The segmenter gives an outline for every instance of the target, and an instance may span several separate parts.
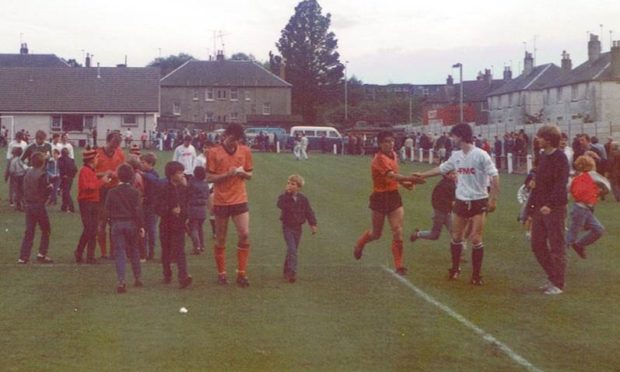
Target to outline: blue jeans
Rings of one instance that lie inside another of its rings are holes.
[[[60,177],[58,176],[54,176],[49,178],[50,181],[53,187],[49,200],[50,204],[56,204],[57,202],[57,198],[59,190],[60,184]]]
[[[123,283],[125,280],[125,273],[126,257],[129,256],[131,263],[133,273],[135,279],[139,279],[141,276],[140,260],[138,252],[138,232],[135,223],[130,220],[124,220],[122,221],[112,221],[111,225],[112,237],[116,251],[115,256],[117,279],[119,283]]]
[[[145,234],[145,243],[147,251],[147,256],[150,260],[154,257],[157,234],[157,227],[158,215],[156,214],[152,205],[145,205],[144,208]]]
[[[287,273],[296,273],[297,269],[297,252],[299,244],[301,239],[302,231],[302,225],[296,226],[294,227],[283,225],[283,234],[287,247],[287,255],[286,253],[284,272]]]
[[[162,218],[160,221],[159,231],[161,248],[161,260],[163,268],[163,274],[165,278],[172,278],[171,262],[175,257],[178,270],[178,279],[182,280],[188,277],[187,268],[187,263],[184,250],[185,236],[185,231],[180,227],[171,227],[169,222]]]
[[[586,207],[574,203],[570,212],[570,223],[568,231],[566,234],[566,242],[568,246],[575,244],[581,247],[585,247],[592,244],[602,236],[604,231],[604,227],[594,215],[592,211]],[[579,232],[582,230],[587,230],[586,234],[579,238]]]
[[[433,225],[430,231],[422,231],[418,232],[418,238],[422,239],[431,240],[437,240],[440,235],[442,227],[445,226],[448,232],[451,233],[452,221],[452,216],[451,212],[442,212],[434,208],[432,219]]]
[[[190,232],[189,233],[193,246],[194,250],[198,250],[200,249],[204,250],[205,246],[204,243],[204,239],[203,226],[205,219],[196,219],[190,218],[189,223]]]
[[[44,203],[39,203],[33,204],[25,203],[25,210],[26,228],[21,247],[20,257],[22,260],[29,261],[34,240],[34,238],[36,225],[38,224],[41,230],[41,237],[39,249],[39,254],[46,257],[49,246],[49,239],[51,232],[51,228],[49,218]]]
[[[564,232],[565,226],[566,206],[553,208],[548,215],[543,215],[538,209],[532,213],[531,247],[537,260],[547,275],[549,281],[560,289],[564,289],[566,262],[565,237]]]

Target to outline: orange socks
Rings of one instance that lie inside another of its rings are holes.
[[[401,240],[393,240],[392,243],[391,247],[394,261],[394,265],[396,269],[403,267],[402,263],[403,253],[403,241]]]
[[[237,253],[238,267],[238,268],[237,272],[240,274],[245,275],[247,267],[249,252],[250,245],[248,244],[238,245]]]
[[[226,272],[225,255],[225,247],[221,247],[215,246],[214,249],[214,255],[218,272],[218,274],[222,274]]]

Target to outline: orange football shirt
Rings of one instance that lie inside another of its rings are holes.
[[[393,152],[391,157],[379,150],[375,155],[375,156],[371,164],[371,172],[373,184],[373,192],[379,192],[394,191],[398,190],[398,182],[394,179],[387,176],[388,172],[399,173],[399,167],[396,153]]]
[[[234,153],[228,153],[222,144],[210,149],[207,154],[207,171],[212,174],[217,175],[223,174],[227,172],[232,168],[243,167],[244,171],[249,172],[253,171],[253,164],[251,150],[247,146],[239,144]],[[248,202],[247,193],[245,183],[246,180],[239,177],[230,177],[214,184],[214,205],[224,206],[240,204]]]
[[[109,183],[104,183],[103,186],[105,188],[112,188],[118,185],[119,181],[116,172],[118,167],[125,162],[125,157],[123,152],[120,147],[116,149],[112,156],[113,157],[108,157],[105,152],[103,147],[97,148],[97,153],[98,161],[95,170],[96,173],[102,173],[108,171],[108,170],[114,172]]]

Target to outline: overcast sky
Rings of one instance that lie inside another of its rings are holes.
[[[348,61],[348,75],[355,75],[366,83],[443,83],[449,73],[459,74],[450,66],[461,61],[465,80],[473,79],[478,71],[491,67],[495,77],[501,77],[504,66],[511,65],[514,72],[521,68],[525,47],[532,52],[536,38],[536,63],[560,63],[562,49],[570,52],[574,67],[586,60],[588,32],[602,34],[603,52],[610,49],[610,36],[620,40],[620,3],[616,0],[504,0],[498,1],[476,0],[417,0],[319,0],[324,13],[332,14],[332,30],[336,35],[342,62]],[[216,37],[216,49],[224,49],[226,56],[236,52],[252,53],[258,60],[267,60],[269,50],[277,51],[275,45],[282,30],[292,15],[298,0],[177,0],[173,1],[113,0],[100,1],[64,0],[3,0],[0,28],[0,53],[18,53],[20,39],[27,42],[31,53],[53,53],[66,59],[74,58],[83,62],[85,52],[94,53],[94,61],[106,67],[122,63],[127,55],[129,66],[144,66],[156,57],[185,52],[199,59],[206,59],[213,53],[214,31],[222,32],[223,38]]]

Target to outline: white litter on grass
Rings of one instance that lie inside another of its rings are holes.
[[[182,307],[179,309],[179,313],[183,314],[187,314],[188,313],[188,309],[186,307]]]
[[[9,232],[9,229],[7,228],[5,228],[5,232]]]

